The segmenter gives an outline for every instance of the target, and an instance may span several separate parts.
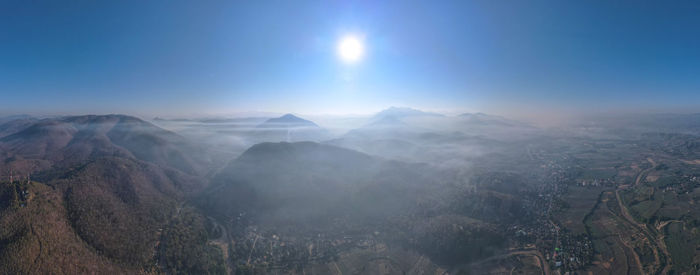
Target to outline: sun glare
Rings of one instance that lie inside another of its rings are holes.
[[[361,40],[354,36],[349,35],[344,37],[339,41],[338,46],[338,54],[342,61],[346,63],[351,63],[349,64],[355,63],[361,59],[364,53],[364,47]]]

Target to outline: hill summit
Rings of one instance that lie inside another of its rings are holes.
[[[318,125],[313,122],[296,116],[291,114],[286,114],[277,118],[273,118],[269,119],[258,126],[262,128],[290,128],[305,127],[309,127],[318,128]]]

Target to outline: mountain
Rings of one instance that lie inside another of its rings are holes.
[[[16,133],[27,128],[32,125],[38,121],[38,119],[30,117],[26,117],[22,116],[21,118],[16,118],[5,120],[0,120],[0,138]]]
[[[430,112],[426,112],[419,110],[406,107],[393,107],[393,106],[380,112],[374,115],[373,119],[378,120],[387,117],[393,117],[398,119],[407,117],[426,116],[438,117],[442,117],[445,115]]]
[[[175,265],[159,259],[172,253],[183,254],[178,250],[183,244],[193,249],[207,244],[184,240],[168,241],[170,231],[163,231],[182,211],[179,202],[193,190],[204,184],[200,178],[191,176],[176,170],[137,160],[115,157],[103,157],[76,168],[56,171],[56,175],[43,182],[16,181],[12,183],[6,181],[0,182],[0,196],[3,202],[11,201],[12,194],[20,194],[20,206],[0,204],[0,244],[0,273],[7,274],[50,273],[143,273],[157,264],[163,267]],[[178,259],[187,261],[193,259]]]
[[[277,118],[272,118],[267,120],[263,123],[257,127],[264,128],[300,128],[305,127],[318,128],[318,125],[311,121],[303,119],[291,114],[286,114],[282,116]]]
[[[230,221],[225,225],[238,234],[234,235],[236,245],[233,256],[247,258],[251,256],[251,237],[258,233],[269,238],[257,242],[262,247],[275,246],[279,237],[286,245],[279,253],[299,251],[342,261],[352,261],[362,246],[324,246],[328,248],[312,249],[318,243],[307,241],[317,239],[320,243],[345,242],[373,237],[376,243],[392,243],[389,249],[410,248],[426,256],[428,263],[438,262],[453,265],[487,256],[502,248],[503,236],[495,231],[493,226],[480,220],[453,215],[457,218],[437,218],[436,213],[448,214],[464,200],[475,201],[475,197],[464,197],[461,187],[455,187],[454,172],[425,165],[386,160],[344,148],[311,142],[283,143],[263,143],[253,146],[219,173],[198,200],[203,211],[223,221]],[[471,207],[479,209],[486,205],[481,201],[473,203]],[[459,222],[459,228],[455,221],[464,219],[471,222]],[[317,260],[305,260],[313,264]],[[253,254],[261,258],[264,254]],[[411,264],[401,268],[409,269]]]
[[[15,133],[0,138],[0,171],[4,172],[0,182],[0,274],[58,273],[110,273],[129,274],[177,271],[189,273],[209,273],[223,270],[223,259],[220,251],[207,244],[205,218],[183,202],[206,185],[207,180],[200,176],[209,164],[198,147],[176,134],[162,129],[134,117],[118,115],[96,116],[89,115],[44,119],[34,122]],[[15,178],[10,182],[5,171],[14,171]],[[34,181],[30,182],[25,178],[29,173]]]
[[[397,133],[402,133],[409,132],[413,133],[426,130],[419,125],[415,124],[416,120],[420,121],[423,119],[441,119],[445,117],[441,114],[425,112],[411,108],[399,107],[391,107],[372,116],[364,126],[349,131],[346,135],[383,135],[386,137],[390,137]]]
[[[288,142],[309,141],[320,141],[326,139],[330,136],[329,132],[311,121],[300,118],[291,114],[287,114],[277,118],[271,118],[260,124],[252,131],[242,134],[252,141],[254,141],[253,144],[263,142],[277,142],[284,141]]]
[[[37,119],[32,116],[23,114],[19,114],[21,115],[12,115],[8,116],[0,117],[0,124],[15,120],[20,120]]]
[[[381,156],[401,161],[435,163],[465,163],[470,158],[502,148],[502,146],[494,146],[499,142],[483,135],[496,131],[512,130],[514,126],[502,127],[506,125],[516,125],[516,121],[511,123],[507,119],[483,114],[467,114],[460,116],[445,116],[440,114],[424,112],[416,109],[392,107],[375,115],[369,123],[361,127],[348,131],[345,135],[324,142],[329,144],[343,147],[369,154]]]
[[[426,112],[415,109],[404,107],[391,107],[379,112],[370,118],[365,126],[361,127],[366,129],[371,128],[408,128],[409,124],[407,124],[408,120],[413,119],[419,119],[424,118],[428,119],[433,118],[441,118],[445,116],[437,113]]]
[[[65,166],[75,165],[91,159],[110,156],[136,159],[178,169],[185,172],[193,174],[204,173],[208,162],[202,149],[194,145],[182,137],[172,132],[164,130],[152,124],[134,117],[119,115],[107,115],[103,116],[87,115],[46,119],[24,122],[20,121],[9,122],[23,125],[19,131],[0,138],[0,147],[6,151],[26,159],[37,159],[49,161],[56,165]]]
[[[59,274],[111,273],[115,274],[138,273],[137,268],[122,266],[106,256],[101,255],[97,250],[83,240],[78,234],[68,218],[70,214],[65,205],[65,197],[63,193],[57,192],[50,186],[35,182],[29,184],[25,187],[30,197],[23,201],[25,207],[17,208],[10,205],[13,195],[17,193],[15,186],[3,181],[0,185],[0,274]]]
[[[318,218],[324,214],[317,211],[350,213],[348,207],[355,209],[352,213],[369,216],[373,213],[394,212],[410,209],[414,198],[398,196],[385,196],[378,200],[380,194],[406,194],[429,186],[430,177],[440,178],[438,174],[424,165],[408,164],[385,160],[355,151],[339,147],[311,142],[283,143],[263,143],[253,146],[238,158],[234,160],[214,178],[205,198],[206,208],[215,211],[218,215],[230,216],[242,211],[264,211],[263,215],[278,216],[283,212],[301,220]]]

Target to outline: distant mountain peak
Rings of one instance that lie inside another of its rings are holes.
[[[296,116],[292,114],[286,114],[282,116],[275,118],[271,118],[258,126],[265,128],[278,127],[282,127],[286,128],[291,127],[318,127],[318,125],[313,122]]]
[[[288,113],[278,118],[274,118],[270,120],[276,120],[293,121],[308,121],[303,119],[302,119],[292,114],[290,114]]]

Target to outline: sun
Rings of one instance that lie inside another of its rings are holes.
[[[352,35],[348,35],[339,40],[337,51],[340,58],[343,62],[351,64],[359,61],[363,57],[364,53],[364,47],[361,40],[357,37]]]

